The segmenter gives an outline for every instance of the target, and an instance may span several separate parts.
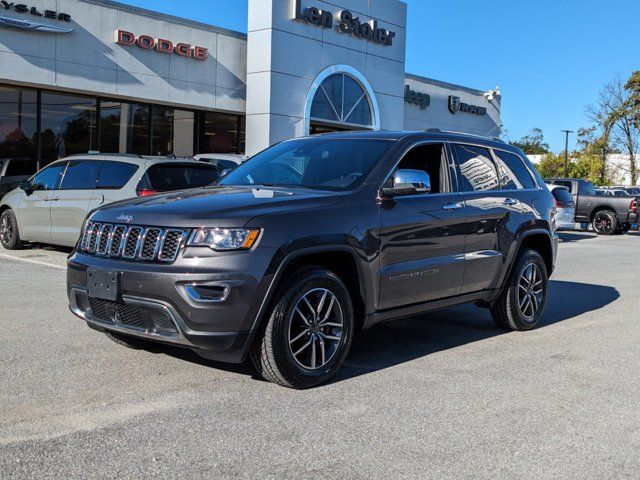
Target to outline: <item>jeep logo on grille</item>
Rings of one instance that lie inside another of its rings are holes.
[[[129,223],[131,223],[132,222],[134,218],[133,215],[123,213],[119,215],[116,220],[120,222]]]

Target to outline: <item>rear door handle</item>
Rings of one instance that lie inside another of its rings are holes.
[[[448,210],[454,210],[459,209],[464,207],[463,203],[448,203],[443,206],[443,209]]]
[[[51,202],[55,201],[59,201],[61,199],[58,197],[52,197],[50,198],[46,201],[51,201]]]
[[[511,206],[516,205],[518,202],[518,200],[510,198],[506,198],[503,202],[504,205]]]

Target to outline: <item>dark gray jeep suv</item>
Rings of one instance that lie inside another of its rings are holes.
[[[307,388],[329,380],[343,364],[357,330],[385,321],[465,302],[490,308],[497,325],[506,329],[528,330],[540,323],[556,252],[553,197],[521,151],[496,140],[444,132],[362,132],[321,135],[282,142],[260,153],[211,186],[129,200],[98,209],[87,218],[79,244],[68,260],[68,295],[72,312],[123,345],[139,348],[157,342],[184,346],[209,359],[241,363],[248,355],[264,378],[288,387]]]

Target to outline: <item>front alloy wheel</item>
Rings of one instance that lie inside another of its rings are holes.
[[[12,250],[19,249],[23,244],[20,238],[17,222],[13,212],[9,208],[2,213],[0,217],[0,242],[5,249]]]
[[[324,288],[319,288],[308,291],[300,298],[293,310],[289,324],[289,346],[292,356],[300,367],[311,370],[322,368],[335,356],[344,340],[343,333],[344,320],[341,306],[335,294]]]
[[[279,288],[270,307],[265,324],[252,345],[251,358],[256,368],[263,378],[274,383],[291,388],[302,389],[317,386],[327,381],[334,376],[346,358],[350,347],[354,329],[354,316],[352,303],[349,292],[342,280],[335,273],[320,267],[303,267],[292,275],[291,279]]]

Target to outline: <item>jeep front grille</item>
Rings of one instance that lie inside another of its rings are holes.
[[[106,223],[88,222],[82,234],[80,245],[80,250],[85,253],[115,258],[121,258],[138,261],[156,261],[169,263],[175,261],[180,249],[185,242],[188,232],[182,229],[164,229],[156,227],[128,226]]]

